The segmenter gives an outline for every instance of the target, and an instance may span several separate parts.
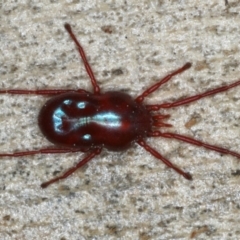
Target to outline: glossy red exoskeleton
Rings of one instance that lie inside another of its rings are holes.
[[[240,154],[217,146],[208,144],[192,138],[174,133],[168,132],[160,132],[157,128],[171,127],[171,125],[163,121],[171,116],[165,115],[156,112],[163,108],[171,108],[184,105],[208,96],[223,92],[240,85],[240,80],[229,85],[216,88],[212,90],[170,103],[165,103],[153,105],[142,104],[145,97],[152,93],[174,76],[190,68],[191,64],[187,63],[182,67],[162,79],[135,98],[125,93],[118,91],[101,92],[92,70],[89,64],[83,49],[73,33],[69,24],[65,24],[65,28],[76,45],[84,64],[86,70],[91,80],[93,88],[93,93],[81,89],[75,90],[61,90],[57,89],[49,90],[23,90],[19,89],[11,90],[0,90],[0,93],[19,94],[55,95],[48,100],[42,108],[39,115],[39,126],[43,134],[48,140],[56,145],[56,148],[46,148],[34,151],[29,151],[12,153],[1,153],[0,157],[10,156],[14,157],[44,153],[61,153],[82,151],[88,153],[78,164],[67,171],[63,175],[41,184],[42,189],[59,180],[67,177],[94,157],[99,154],[103,148],[113,151],[122,151],[127,149],[134,143],[138,144],[155,157],[163,162],[190,181],[192,179],[191,175],[174,165],[146,143],[144,138],[151,137],[155,137],[172,138],[209,149],[220,153],[227,154],[240,158]]]

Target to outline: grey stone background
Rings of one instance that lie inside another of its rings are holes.
[[[120,0],[50,1],[1,1],[0,24],[0,89],[19,88],[23,89],[80,88],[91,90],[89,79],[73,43],[64,29],[63,24],[67,22],[71,24],[76,35],[83,45],[100,85],[103,90],[118,89],[135,96],[159,79],[188,61],[193,62],[193,68],[176,77],[147,99],[147,103],[160,103],[195,94],[240,79],[240,4],[238,0],[225,1],[221,0],[201,1],[195,0],[140,0],[124,1]],[[72,166],[85,155],[81,153],[30,156],[21,158],[1,158],[0,166],[0,239],[98,239],[229,239],[240,239],[240,160],[231,156],[223,155],[176,141],[163,139],[148,139],[148,143],[181,168],[192,173],[195,181],[189,182],[168,168],[137,145],[122,153],[104,152],[66,180],[42,190],[40,184]],[[163,111],[172,115],[169,121],[175,126],[171,131],[184,134],[240,152],[240,86],[226,93],[204,99],[191,105]],[[0,152],[10,152],[45,147],[50,145],[37,128],[37,118],[40,107],[44,104],[46,97],[36,96],[0,95]]]

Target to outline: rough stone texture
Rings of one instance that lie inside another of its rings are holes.
[[[203,1],[193,0],[139,0],[125,1],[121,0],[52,1],[5,1],[1,3],[0,23],[0,88],[44,89],[49,88],[81,88],[90,90],[91,86],[74,45],[63,27],[64,22],[70,23],[86,51],[87,55],[102,89],[119,89],[136,96],[148,86],[158,79],[189,61],[193,63],[192,68],[174,79],[148,98],[148,102],[157,103],[172,100],[204,91],[226,83],[230,83],[240,78],[240,4],[238,0],[225,1],[221,0]],[[216,153],[175,141],[162,139],[149,139],[149,144],[175,163],[193,174],[194,181],[190,182],[181,177],[136,145],[124,153],[113,153],[105,151],[69,178],[44,190],[40,189],[40,183],[64,171],[83,157],[83,153],[30,156],[16,159],[3,157],[0,162],[0,239],[98,239],[226,239],[240,239],[240,160],[233,157]],[[198,139],[239,151],[240,139],[240,87],[225,93],[205,99],[191,105],[163,111],[172,115],[170,122],[175,126],[172,131],[193,136]],[[30,149],[37,149],[49,145],[40,132],[37,126],[37,117],[39,109],[46,99],[40,96],[0,95],[0,152],[8,152]]]

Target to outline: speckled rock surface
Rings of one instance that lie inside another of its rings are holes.
[[[148,86],[188,61],[193,62],[193,67],[164,86],[146,100],[150,103],[160,103],[195,94],[240,79],[240,4],[238,0],[186,1],[149,0],[117,1],[108,0],[64,1],[5,1],[1,3],[0,23],[0,89],[13,88],[31,89],[62,88],[81,88],[90,90],[91,86],[74,45],[63,27],[64,22],[70,23],[86,51],[89,60],[103,90],[118,89],[136,96]],[[0,239],[52,239],[56,240],[85,239],[164,239],[240,239],[240,160],[233,157],[216,153],[175,141],[163,139],[149,139],[148,143],[177,165],[192,173],[195,181],[189,182],[181,177],[136,145],[124,153],[113,153],[106,151],[66,180],[42,190],[40,184],[72,166],[84,156],[83,153],[30,156],[16,159],[4,158],[0,160]],[[175,126],[172,131],[184,134],[240,152],[240,86],[228,92],[202,100],[191,105],[167,110],[162,112],[171,114],[170,122]],[[50,145],[40,132],[37,125],[38,111],[47,98],[39,96],[0,95],[0,152],[11,152],[19,150],[36,149]]]

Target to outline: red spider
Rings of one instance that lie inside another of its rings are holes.
[[[93,88],[93,93],[81,89],[75,90],[61,90],[57,89],[49,90],[23,90],[19,89],[11,90],[0,90],[0,93],[17,94],[55,95],[44,104],[41,110],[38,118],[41,131],[46,138],[57,146],[56,148],[46,148],[34,151],[17,152],[10,154],[0,154],[0,158],[8,156],[17,157],[42,153],[48,153],[87,152],[87,155],[76,165],[60,176],[41,184],[41,187],[44,188],[58,180],[66,178],[101,152],[104,147],[112,151],[123,151],[131,147],[132,143],[136,142],[152,155],[183,176],[190,181],[193,177],[188,173],[180,169],[147,144],[144,139],[148,137],[155,137],[172,138],[209,149],[224,154],[230,154],[240,159],[240,154],[232,151],[196,140],[190,137],[168,132],[162,132],[155,129],[163,127],[171,127],[171,125],[163,121],[171,116],[165,115],[156,112],[163,108],[171,108],[184,105],[208,96],[223,92],[240,85],[240,80],[229,85],[216,88],[212,90],[170,103],[166,103],[150,105],[142,104],[145,97],[152,93],[174,76],[190,68],[191,64],[187,63],[182,67],[163,78],[134,99],[128,94],[118,91],[111,91],[102,93],[87,59],[83,49],[73,33],[69,24],[65,24],[65,28],[76,45],[84,64],[86,70],[90,78]]]

